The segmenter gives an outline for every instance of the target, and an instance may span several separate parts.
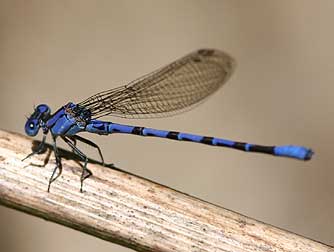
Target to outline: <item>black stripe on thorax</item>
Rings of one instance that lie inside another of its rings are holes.
[[[58,116],[60,117],[56,118],[58,119],[54,121],[53,124],[52,124],[48,126],[50,129],[57,123],[59,119],[65,116],[66,116],[65,112],[62,114]],[[46,122],[46,124],[52,119],[53,119],[56,114],[61,110],[63,109],[61,108],[59,109],[51,116],[50,117]]]
[[[68,132],[75,127],[77,127],[77,125],[76,124],[72,124],[66,131],[67,132],[65,132],[61,135],[67,135]]]

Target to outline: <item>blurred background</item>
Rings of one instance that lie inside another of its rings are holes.
[[[117,118],[106,118],[112,121],[226,138],[261,144],[298,144],[312,147],[317,152],[312,161],[306,162],[257,154],[246,153],[203,145],[127,135],[88,136],[102,147],[106,160],[125,170],[259,220],[328,244],[334,245],[334,169],[332,161],[333,132],[334,124],[333,74],[334,66],[333,1],[282,0],[278,1],[256,0],[200,1],[36,1],[0,0],[0,128],[24,134],[25,115],[31,115],[34,105],[47,102],[54,111],[69,101],[78,102],[98,92],[119,86],[156,69],[198,48],[209,47],[224,50],[236,58],[239,66],[228,84],[203,104],[192,111],[170,118],[143,120],[121,120]],[[126,251],[130,250],[52,223],[0,206],[0,242],[2,250],[7,252],[56,251]],[[83,148],[90,157],[97,158],[95,150]]]

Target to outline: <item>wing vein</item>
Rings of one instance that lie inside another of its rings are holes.
[[[126,85],[98,93],[79,103],[78,105],[90,110],[92,118],[97,118],[108,115],[128,118],[142,118],[168,116],[176,114],[190,109],[203,101],[221,87],[229,79],[235,68],[236,64],[233,58],[227,54],[218,50],[210,49],[201,49],[187,55],[149,74],[143,76],[133,81]]]

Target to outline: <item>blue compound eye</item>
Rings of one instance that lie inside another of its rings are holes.
[[[38,131],[39,131],[39,127],[38,120],[34,119],[28,119],[25,126],[25,130],[26,134],[30,136],[34,136],[37,135]]]
[[[45,104],[41,104],[37,106],[36,110],[41,113],[51,113],[48,111],[50,111],[49,107]]]

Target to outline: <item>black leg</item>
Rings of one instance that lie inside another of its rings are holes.
[[[83,181],[92,175],[92,173],[87,167],[88,160],[87,156],[74,145],[68,138],[69,137],[61,136],[64,141],[77,153],[84,162],[83,169],[80,180],[81,182],[80,192],[83,192]]]
[[[77,144],[77,140],[75,138],[69,137],[68,138],[73,141],[73,145],[76,146]],[[72,147],[72,153],[75,153],[74,149]]]
[[[51,176],[49,180],[48,191],[49,193],[50,189],[51,183],[55,181],[61,174],[62,172],[62,168],[61,159],[59,154],[58,149],[56,145],[56,136],[52,136],[53,140],[53,146],[56,162],[56,167],[55,167]],[[59,171],[57,175],[55,175],[58,168],[59,170]]]
[[[77,135],[73,135],[75,136],[71,136],[67,137],[70,138],[73,142],[74,146],[76,146],[76,144],[77,140],[82,142],[88,145],[92,146],[92,147],[97,149],[99,153],[101,160],[103,166],[105,164],[104,161],[104,160],[101,150],[98,145],[91,141],[87,139]]]
[[[28,155],[23,159],[21,160],[23,161],[27,159],[36,154],[40,154],[43,150],[45,145],[46,137],[46,133],[45,135],[44,133],[43,138],[41,142],[38,146],[36,150],[33,151],[33,152]]]

